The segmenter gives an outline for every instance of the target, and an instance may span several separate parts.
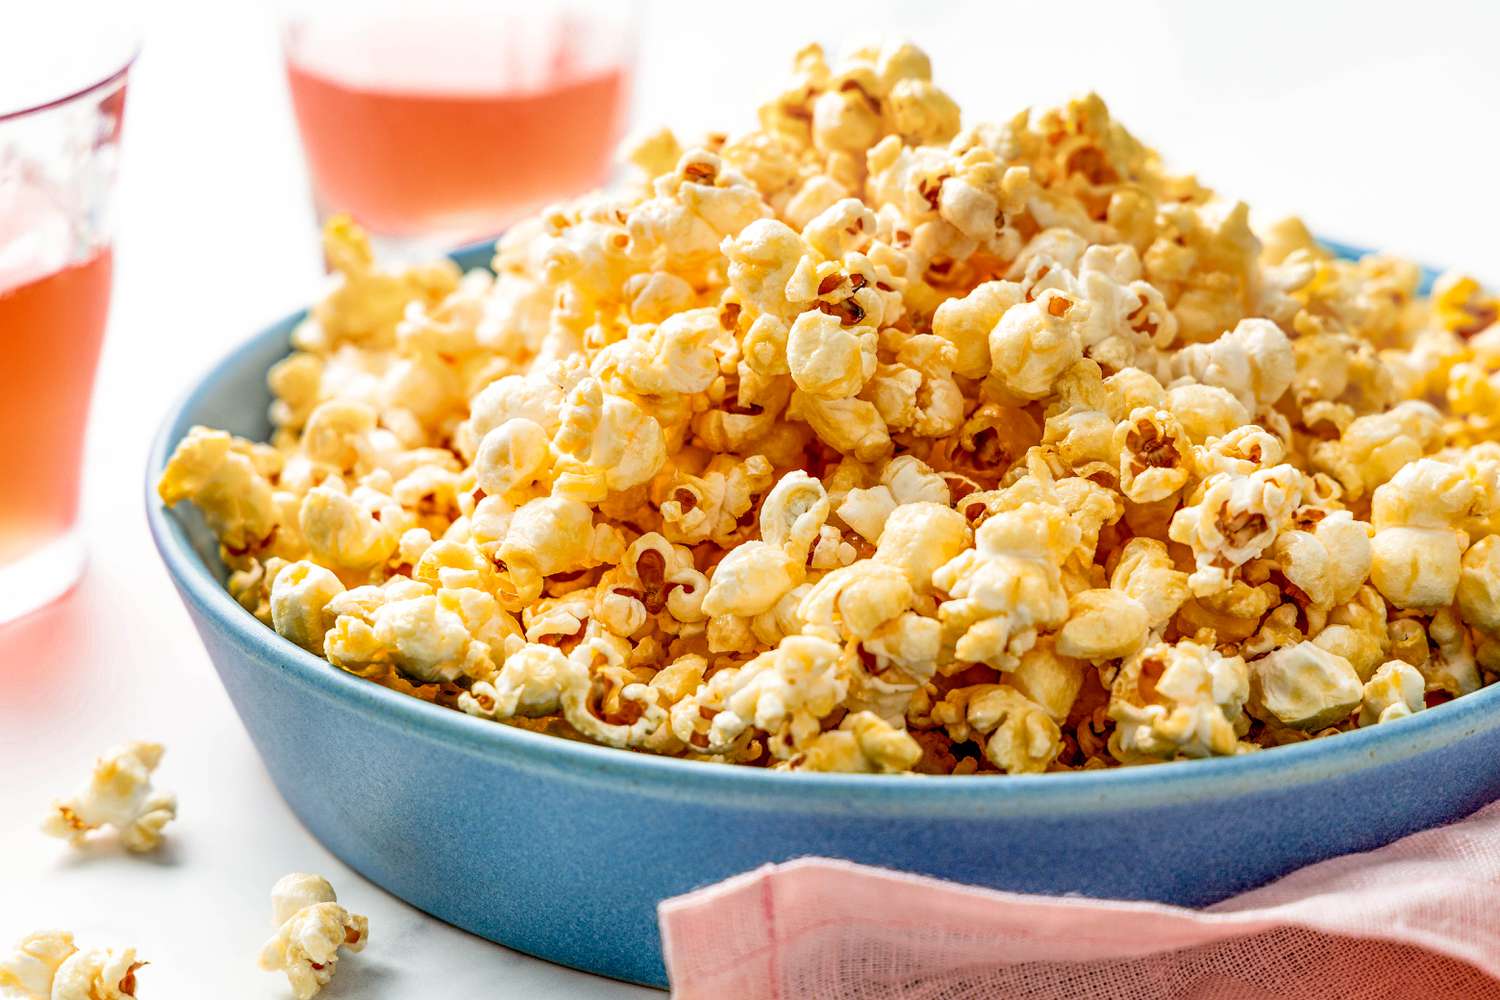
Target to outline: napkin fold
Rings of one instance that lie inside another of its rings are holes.
[[[1320,862],[1252,891],[1201,910],[1152,903],[1022,894],[990,890],[830,859],[808,858],[764,867],[659,904],[659,917],[668,974],[677,1000],[989,1000],[1019,998],[1276,1000],[1500,999],[1500,802],[1456,823],[1412,835],[1374,851]]]

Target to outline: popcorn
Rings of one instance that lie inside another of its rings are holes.
[[[1166,392],[1165,406],[1178,421],[1191,440],[1199,444],[1224,435],[1249,424],[1249,413],[1236,397],[1221,387],[1189,382],[1175,385]]]
[[[876,335],[873,329],[846,328],[840,318],[815,311],[800,314],[789,330],[786,351],[787,363],[791,376],[802,391],[825,399],[841,399],[856,395],[876,369]]]
[[[1500,536],[1490,535],[1479,540],[1465,551],[1461,559],[1460,577],[1456,589],[1458,607],[1465,622],[1488,634],[1500,633]]]
[[[0,995],[10,1000],[124,1000],[135,997],[136,972],[147,963],[137,961],[133,948],[78,950],[70,933],[59,931],[47,931],[29,935],[20,941],[11,955],[0,960]]]
[[[1169,622],[1189,596],[1188,574],[1176,569],[1165,545],[1157,539],[1137,537],[1128,542],[1118,551],[1118,560],[1110,578],[1110,588],[1135,601],[1145,610],[1147,628],[1160,629]]]
[[[1243,727],[1242,709],[1250,693],[1249,669],[1240,657],[1227,657],[1189,640],[1174,644],[1158,643],[1146,647],[1124,662],[1111,687],[1107,714],[1118,723],[1110,742],[1111,753],[1125,761],[1232,754],[1237,751],[1237,738]]]
[[[911,337],[897,352],[895,363],[879,365],[866,391],[889,430],[911,432],[920,437],[941,437],[955,431],[963,421],[963,393],[952,377],[952,348],[931,334]]]
[[[521,604],[532,600],[540,593],[544,577],[587,569],[598,564],[617,560],[623,547],[618,536],[608,525],[594,522],[593,512],[587,504],[579,500],[554,496],[532,499],[514,512],[494,558],[504,566]]]
[[[840,519],[853,528],[868,541],[879,541],[888,518],[898,505],[889,488],[883,485],[869,489],[856,488],[848,492],[836,512]]]
[[[1066,720],[1083,686],[1088,666],[1085,661],[1062,654],[1053,644],[1044,641],[1023,654],[1015,668],[1005,674],[1007,682],[1023,695],[1044,709],[1051,718],[1060,725]]]
[[[1434,608],[1446,605],[1453,600],[1459,582],[1462,547],[1460,540],[1453,532],[1442,529],[1397,526],[1377,532],[1372,541],[1371,580],[1389,602],[1400,608]]]
[[[1303,474],[1292,465],[1281,465],[1244,475],[1222,472],[1209,477],[1199,488],[1191,505],[1182,507],[1173,517],[1169,529],[1170,540],[1191,546],[1197,568],[1188,580],[1194,594],[1201,596],[1224,591],[1242,565],[1266,551],[1302,500]]]
[[[810,636],[788,636],[774,649],[761,654],[742,667],[718,671],[698,692],[672,706],[671,727],[680,740],[707,753],[720,754],[730,751],[752,725],[768,734],[773,753],[786,760],[819,733],[821,720],[836,709],[848,692],[853,668],[849,657],[833,642]]]
[[[269,371],[272,431],[265,445],[196,427],[177,446],[158,485],[164,503],[194,503],[218,539],[232,597],[286,639],[356,676],[478,717],[644,752],[789,770],[1025,773],[1235,754],[1416,711],[1427,691],[1461,696],[1500,673],[1500,300],[1467,276],[1447,276],[1424,298],[1418,268],[1386,257],[1336,260],[1295,219],[1256,232],[1248,207],[1169,170],[1091,94],[997,124],[965,123],[920,49],[898,42],[856,48],[840,62],[807,45],[748,131],[692,138],[657,129],[627,147],[633,179],[518,222],[498,243],[491,269],[384,268],[347,218],[332,221],[324,239],[337,284],[292,334],[292,352]]]
[[[488,495],[504,497],[532,486],[540,481],[552,463],[549,440],[546,432],[538,423],[523,417],[515,417],[491,430],[481,439],[474,461],[475,483]]]
[[[1057,633],[1057,650],[1061,655],[1090,660],[1107,660],[1125,657],[1144,645],[1148,631],[1148,615],[1145,607],[1128,595],[1108,588],[1081,591],[1071,596],[1069,617]]]
[[[161,844],[163,827],[176,816],[176,796],[153,789],[151,778],[165,750],[159,743],[134,742],[115,748],[96,761],[90,780],[73,797],[55,801],[41,828],[48,835],[70,840],[75,845],[81,844],[89,833],[106,825],[114,828],[124,846],[132,852],[151,851]]]
[[[1253,414],[1277,402],[1291,385],[1296,369],[1291,343],[1279,327],[1267,319],[1241,319],[1233,330],[1225,333],[1210,344],[1189,344],[1173,357],[1173,372],[1204,385],[1221,387],[1234,395],[1246,411]]]
[[[1401,402],[1386,412],[1360,416],[1350,423],[1336,440],[1315,443],[1309,451],[1313,469],[1329,473],[1338,480],[1351,500],[1367,495],[1394,475],[1402,466],[1437,450],[1443,441],[1442,418],[1436,409],[1425,401],[1410,400]]]
[[[953,740],[973,739],[982,745],[985,757],[996,767],[1007,773],[1038,773],[1044,771],[1061,750],[1060,729],[1044,709],[1013,688],[1001,683],[953,689],[933,710],[933,719],[944,724]]]
[[[52,980],[50,1000],[120,1000],[134,997],[136,987],[135,972],[146,963],[136,961],[134,949],[95,948],[73,952],[58,966]]]
[[[930,590],[934,575],[941,567],[967,550],[972,538],[972,533],[963,515],[943,504],[921,501],[903,504],[893,509],[884,522],[873,558],[877,561],[899,567],[915,590],[924,593]]]
[[[1425,681],[1421,673],[1413,667],[1400,660],[1391,660],[1379,667],[1363,687],[1359,712],[1359,726],[1365,727],[1405,717],[1424,708]]]
[[[336,970],[341,947],[355,953],[363,950],[368,938],[368,921],[366,917],[352,914],[337,902],[332,886],[320,876],[294,873],[279,879],[272,890],[273,922],[278,929],[261,950],[258,963],[264,971],[283,971],[297,1000],[309,1000],[330,982]]]
[[[992,374],[1006,391],[1023,400],[1040,399],[1049,394],[1056,379],[1082,356],[1082,342],[1078,328],[1088,318],[1089,304],[1071,298],[1063,292],[1048,290],[1034,301],[1023,302],[1008,308],[988,336]]]
[[[963,551],[935,571],[931,582],[951,596],[937,610],[946,636],[952,636],[956,655],[962,660],[983,662],[998,669],[1007,669],[1033,644],[1040,629],[1060,627],[1069,614],[1068,598],[1062,586],[1061,557],[1078,540],[1078,529],[1059,507],[1028,502],[1015,510],[998,514],[984,522],[975,536],[975,548]]]
[[[908,609],[915,595],[911,583],[900,568],[870,559],[831,571],[809,589],[799,605],[798,614],[805,624],[804,634],[812,634],[814,630],[828,630],[834,639],[856,640],[876,634],[881,627]]]
[[[318,486],[308,491],[300,507],[298,524],[313,557],[321,564],[357,572],[370,570],[385,561],[396,551],[400,535],[379,517],[382,512],[370,509],[349,495],[329,486]]]
[[[459,595],[451,590],[434,595],[429,594],[385,603],[376,610],[372,622],[374,641],[388,652],[389,662],[407,676],[422,682],[452,681],[461,676],[484,677],[493,669],[488,645],[473,638],[457,603]]]
[[[1110,451],[1119,455],[1119,489],[1126,498],[1137,503],[1148,503],[1165,499],[1182,488],[1194,472],[1193,454],[1186,434],[1170,411],[1140,407],[1133,410],[1127,418],[1115,427]]]
[[[797,471],[784,476],[764,499],[759,516],[760,532],[766,544],[779,547],[789,556],[804,558],[827,517],[830,507],[823,484],[803,472]]]
[[[312,411],[303,429],[303,446],[308,458],[342,472],[353,471],[360,461],[362,452],[368,447],[365,439],[377,426],[377,414],[372,406],[357,400],[332,399],[321,404]]]
[[[703,612],[711,616],[726,615],[752,616],[770,610],[781,597],[800,582],[803,570],[799,561],[775,545],[764,542],[746,542],[731,551],[715,568],[701,606]]]
[[[460,707],[471,714],[500,718],[545,716],[559,711],[564,692],[587,682],[577,663],[552,645],[529,641],[518,645],[513,643],[493,679],[477,681],[460,700]]]
[[[955,346],[954,371],[967,378],[980,379],[991,371],[989,339],[990,333],[1009,309],[1023,302],[1025,291],[1018,283],[990,281],[979,285],[963,297],[946,299],[937,309],[932,320],[932,331]]]
[[[304,908],[313,905],[337,901],[336,894],[328,881],[321,876],[304,873],[291,873],[278,880],[271,892],[273,926],[279,927]]]
[[[902,455],[885,464],[880,473],[881,484],[887,487],[895,500],[902,505],[923,502],[932,503],[945,508],[951,504],[951,491],[945,480],[924,463],[912,456]]]
[[[258,460],[263,455],[258,446],[235,440],[229,434],[195,426],[177,446],[157,486],[161,500],[169,506],[188,500],[198,508],[226,551],[241,553],[266,546],[274,536],[279,520],[279,512],[264,462]]]
[[[871,712],[856,712],[845,717],[838,729],[822,733],[815,737],[792,758],[774,766],[791,770],[800,770],[854,773],[897,773],[911,770],[921,756],[921,749],[910,735],[890,725]]]
[[[806,422],[823,441],[838,451],[861,461],[872,461],[886,455],[891,447],[890,433],[876,406],[867,400],[859,399],[825,400],[799,391],[793,394],[787,415]]]
[[[613,493],[649,482],[665,461],[665,441],[660,425],[634,402],[621,396],[606,393],[599,382],[589,377],[575,387],[562,412],[562,424],[552,442],[558,457],[555,493],[597,503]]]
[[[1481,681],[1478,671],[1474,646],[1469,633],[1450,608],[1444,608],[1434,613],[1427,626],[1427,637],[1430,643],[1429,656],[1418,665],[1426,680],[1428,688],[1443,691],[1455,696],[1471,693],[1479,688]]]
[[[29,935],[19,941],[11,954],[0,961],[0,994],[10,1000],[49,1000],[56,974],[60,966],[77,951],[70,933],[59,931],[46,931]]]
[[[1251,663],[1251,707],[1257,714],[1270,716],[1292,728],[1315,731],[1344,720],[1360,704],[1362,688],[1359,678],[1347,660],[1311,642],[1303,642],[1276,651]]]
[[[1307,514],[1317,513],[1310,530],[1292,530],[1281,533],[1270,550],[1281,571],[1303,601],[1315,607],[1326,608],[1352,600],[1370,573],[1373,558],[1368,524],[1354,519],[1348,511],[1337,511],[1324,517],[1316,507]]]
[[[1389,602],[1400,608],[1435,608],[1452,604],[1459,583],[1463,551],[1468,545],[1468,534],[1456,527],[1473,501],[1473,487],[1457,467],[1430,459],[1421,459],[1406,466],[1375,490],[1371,505],[1372,522],[1376,531],[1372,544],[1371,580]]]
[[[310,561],[303,560],[288,565],[276,574],[270,590],[269,602],[273,626],[277,633],[311,652],[322,654],[325,637],[336,618],[328,613],[329,603],[346,589],[333,572]]]

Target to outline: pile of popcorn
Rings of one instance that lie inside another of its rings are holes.
[[[474,716],[654,754],[790,769],[855,772],[1030,773],[1241,753],[1398,719],[1490,683],[1500,670],[1500,308],[1473,279],[1448,275],[1424,297],[1418,267],[1386,257],[1334,260],[1294,219],[1253,232],[1246,207],[1169,171],[1092,96],[996,124],[967,124],[909,43],[857,49],[835,69],[816,45],[798,53],[791,85],[759,109],[759,128],[685,145],[663,130],[632,145],[635,186],[585,197],[517,226],[498,243],[493,275],[440,262],[399,271],[376,267],[363,234],[336,220],[325,237],[337,284],[293,334],[293,353],[271,370],[273,438],[264,444],[197,427],[179,444],[159,485],[165,503],[193,502],[219,537],[233,596],[281,635],[357,676]]]

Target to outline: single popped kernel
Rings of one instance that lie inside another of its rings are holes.
[[[64,960],[58,968],[52,982],[51,1000],[122,1000],[136,997],[136,973],[145,963],[137,961],[134,948],[78,950]]]
[[[96,761],[90,780],[71,798],[56,801],[43,823],[43,833],[81,844],[90,832],[108,826],[114,829],[125,847],[132,852],[150,851],[161,845],[163,827],[176,816],[177,805],[175,795],[153,789],[151,778],[165,750],[160,743],[133,742],[114,749]]]
[[[1363,727],[1403,718],[1425,708],[1425,680],[1419,670],[1400,660],[1392,660],[1379,667],[1363,687],[1359,712],[1359,725]]]
[[[72,934],[61,931],[48,931],[29,935],[18,943],[13,953],[0,959],[0,996],[8,1000],[132,1000],[136,995],[136,972],[147,963],[137,961],[134,949],[99,948],[80,950],[75,946]]]
[[[859,712],[848,715],[836,730],[822,733],[812,739],[792,758],[775,766],[784,769],[835,772],[897,773],[910,770],[920,757],[921,749],[911,736],[869,712]]]
[[[1278,650],[1250,664],[1251,684],[1250,710],[1261,717],[1269,715],[1288,727],[1313,731],[1344,721],[1361,702],[1362,688],[1359,677],[1348,660],[1312,642],[1301,642]]]
[[[1114,678],[1107,712],[1118,724],[1110,742],[1111,752],[1126,760],[1235,754],[1238,737],[1247,726],[1241,712],[1250,694],[1249,670],[1241,657],[1227,657],[1189,640],[1173,644],[1159,643],[1145,648],[1126,661]]]
[[[972,740],[981,745],[986,759],[997,768],[1007,773],[1035,773],[1044,771],[1061,750],[1060,729],[1045,709],[1015,689],[1002,683],[953,689],[932,710],[932,718],[945,726],[951,738],[957,741]]]
[[[262,948],[258,963],[263,970],[284,972],[297,1000],[308,1000],[330,982],[337,968],[341,948],[356,952],[362,951],[368,938],[368,921],[366,917],[353,914],[337,903],[332,886],[320,876],[295,873],[281,878],[272,889],[273,921],[278,929]]]
[[[0,960],[0,996],[8,1000],[50,1000],[57,971],[69,957],[77,952],[72,934],[61,931],[46,931],[29,935],[19,941],[12,952]]]

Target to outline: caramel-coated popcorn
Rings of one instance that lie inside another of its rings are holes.
[[[791,81],[759,109],[756,129],[692,142],[658,129],[626,150],[634,181],[545,210],[499,240],[491,269],[463,275],[448,261],[400,271],[377,266],[359,230],[337,219],[324,235],[335,287],[292,335],[292,353],[271,370],[273,436],[266,445],[195,427],[178,446],[159,484],[164,502],[192,501],[218,536],[232,594],[282,636],[347,672],[473,716],[656,754],[801,771],[971,773],[1059,771],[1238,753],[1394,720],[1493,681],[1500,668],[1500,342],[1494,300],[1471,278],[1450,275],[1424,296],[1419,268],[1384,256],[1336,260],[1294,219],[1253,230],[1247,207],[1170,170],[1092,95],[995,124],[964,121],[918,48],[894,43],[857,49],[835,66],[815,44],[796,53]]]

